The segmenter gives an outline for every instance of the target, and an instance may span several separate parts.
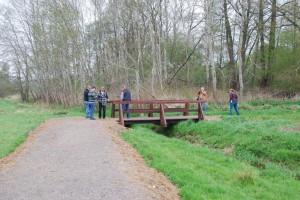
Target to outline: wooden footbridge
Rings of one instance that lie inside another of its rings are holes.
[[[148,123],[159,124],[164,127],[170,124],[174,124],[178,123],[182,121],[189,120],[197,121],[204,120],[204,116],[200,101],[194,100],[141,100],[127,101],[113,100],[109,102],[113,104],[112,105],[111,117],[115,118],[117,113],[119,118],[119,123],[124,126],[129,126],[135,124],[143,124]],[[129,104],[130,110],[129,108],[130,118],[125,118],[124,115],[128,114],[122,110],[122,104]]]

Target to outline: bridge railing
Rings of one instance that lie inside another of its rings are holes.
[[[192,113],[197,113],[197,115],[193,118],[199,120],[204,120],[204,116],[200,101],[194,100],[135,100],[129,101],[111,100],[112,106],[111,117],[115,119],[117,111],[119,114],[119,123],[124,126],[125,125],[124,121],[124,117],[123,115],[127,113],[122,110],[122,104],[129,104],[130,110],[129,108],[129,113],[147,114],[146,117],[153,118],[155,113],[159,113],[160,124],[165,127],[167,126],[167,120],[166,113],[182,113],[182,116],[188,116]],[[191,105],[195,105],[192,108]],[[133,115],[131,118],[135,118]],[[125,119],[125,121],[127,120],[129,119]]]

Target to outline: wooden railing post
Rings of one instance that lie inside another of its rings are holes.
[[[160,123],[163,127],[167,127],[167,124],[164,111],[164,105],[162,104],[160,104]]]
[[[199,101],[198,106],[198,118],[199,122],[200,120],[204,120],[204,116],[201,104]]]
[[[113,118],[115,118],[115,103],[112,103],[112,107],[111,116]]]
[[[186,111],[184,112],[183,113],[184,116],[188,116],[189,114],[189,110],[188,112],[189,107],[189,103],[186,103],[185,106]]]
[[[149,106],[150,110],[153,110],[154,106],[153,107],[153,103],[150,103],[150,108]],[[148,117],[153,117],[153,112],[149,112]]]
[[[126,125],[124,123],[124,118],[123,113],[122,104],[118,104],[119,106],[119,122],[122,126]]]

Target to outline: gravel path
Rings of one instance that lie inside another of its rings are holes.
[[[99,199],[103,200],[124,199],[179,199],[178,192],[176,188],[160,173],[153,169],[147,167],[143,160],[137,152],[120,138],[118,134],[123,127],[119,127],[114,120],[110,119],[104,120],[91,120],[80,118],[67,118],[63,119],[52,119],[47,121],[31,134],[27,142],[12,155],[1,160],[0,165],[0,200],[39,199],[37,200],[48,199],[62,200],[71,199]]]

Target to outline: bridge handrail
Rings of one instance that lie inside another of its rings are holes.
[[[123,110],[121,109],[120,108],[122,104],[143,105],[149,104],[149,108],[143,109],[145,108],[130,108],[130,113],[148,113],[148,117],[153,117],[153,113],[160,113],[160,119],[162,127],[167,125],[166,120],[165,113],[168,112],[182,112],[184,116],[188,116],[190,111],[191,112],[198,112],[198,120],[204,120],[204,116],[200,101],[198,100],[136,100],[128,101],[114,100],[110,100],[110,104],[111,102],[112,104],[111,118],[115,118],[115,112],[119,110],[119,123],[124,126],[124,123]],[[186,106],[183,108],[165,108],[165,104],[183,104]],[[190,110],[189,105],[191,104],[196,104],[199,106],[198,107],[195,111],[195,108]],[[159,108],[154,108],[154,105],[159,105]],[[116,109],[116,105],[119,105],[119,109]]]

